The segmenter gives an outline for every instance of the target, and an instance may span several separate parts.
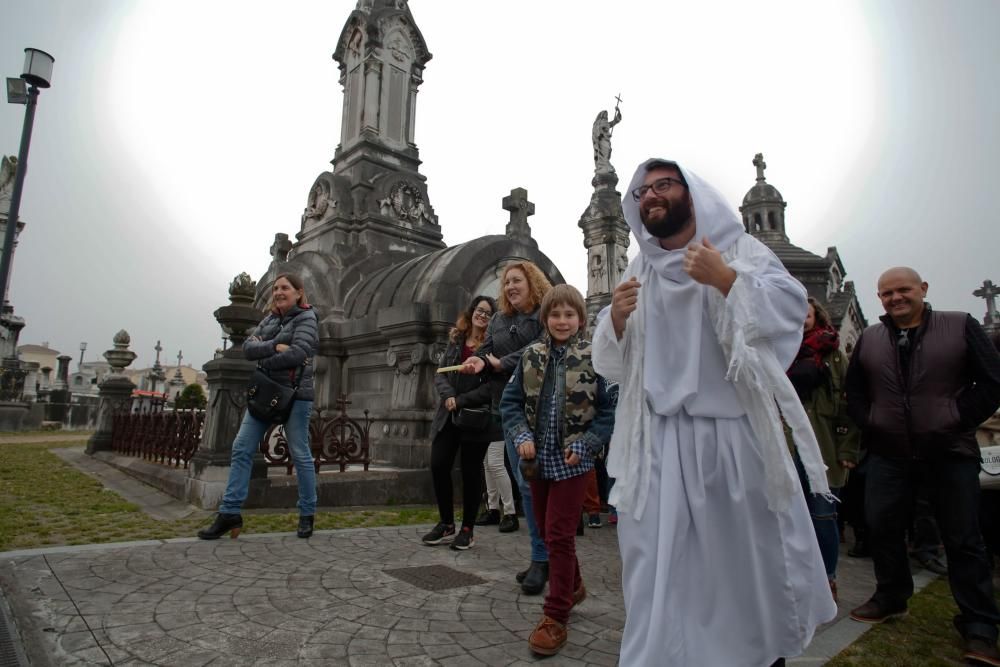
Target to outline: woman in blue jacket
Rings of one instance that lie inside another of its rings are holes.
[[[270,312],[259,324],[243,346],[245,356],[270,374],[272,379],[286,386],[299,385],[295,400],[284,430],[295,467],[299,497],[298,506],[299,512],[298,537],[306,538],[312,535],[316,505],[316,478],[314,462],[309,443],[309,421],[314,397],[313,382],[313,361],[318,345],[318,322],[315,312],[306,300],[303,281],[293,274],[280,274],[273,283]],[[226,490],[212,526],[197,532],[200,539],[217,539],[228,532],[235,539],[242,529],[241,507],[248,494],[252,461],[261,441],[271,424],[253,417],[247,410],[232,446],[231,465]]]

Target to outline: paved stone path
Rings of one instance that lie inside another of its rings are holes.
[[[528,650],[526,638],[541,615],[542,596],[523,596],[512,575],[527,564],[530,550],[525,526],[516,534],[499,534],[495,528],[479,528],[474,549],[463,552],[418,543],[427,526],[321,531],[306,541],[289,534],[242,535],[236,540],[205,541],[182,539],[0,552],[0,588],[6,597],[32,665],[248,665],[394,665],[524,665],[539,661]],[[557,657],[544,659],[548,665],[615,665],[624,619],[616,531],[607,525],[576,540],[588,596],[571,616],[569,644]],[[843,549],[839,568],[840,608],[837,620],[820,629],[805,655],[788,661],[792,665],[822,665],[870,627],[845,618],[848,610],[866,600],[875,586],[870,561],[847,558]],[[154,515],[165,510],[185,512],[192,508],[170,506],[169,497],[72,448],[56,452]],[[467,574],[482,580],[432,592],[402,579],[410,568],[443,567],[434,582],[448,584]],[[921,570],[914,579],[918,590],[934,578]]]

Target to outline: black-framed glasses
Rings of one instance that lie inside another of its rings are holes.
[[[474,315],[480,315],[489,318],[492,316],[492,311],[479,308],[474,309]]]
[[[684,181],[670,177],[664,177],[655,181],[651,184],[641,186],[632,190],[631,195],[636,202],[640,201],[647,192],[651,189],[654,194],[661,196],[666,194],[670,189],[673,184],[685,186]]]

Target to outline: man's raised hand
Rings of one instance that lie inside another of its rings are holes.
[[[611,312],[612,324],[617,338],[621,340],[625,327],[625,323],[632,312],[636,310],[638,303],[640,283],[634,276],[616,287],[612,297]]]
[[[697,282],[715,287],[726,297],[737,276],[736,272],[726,264],[720,252],[710,242],[707,237],[703,237],[702,243],[694,242],[688,245],[685,255],[683,266],[684,270]]]

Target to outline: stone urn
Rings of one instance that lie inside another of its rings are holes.
[[[242,358],[242,344],[263,317],[263,313],[253,306],[256,289],[256,282],[244,271],[232,281],[229,288],[230,304],[219,308],[214,312],[214,316],[233,345],[226,351],[225,356]]]

